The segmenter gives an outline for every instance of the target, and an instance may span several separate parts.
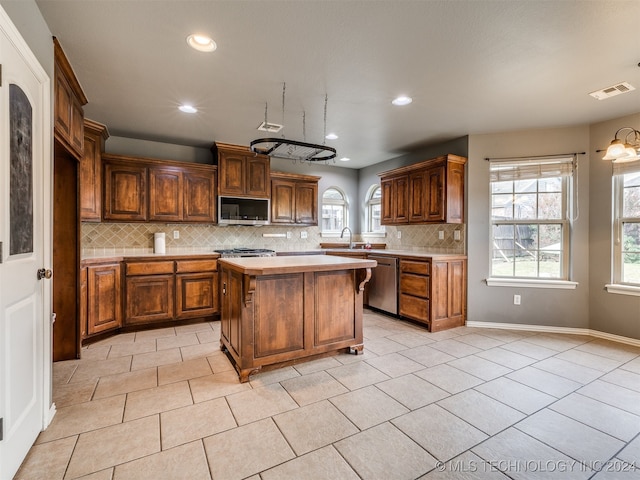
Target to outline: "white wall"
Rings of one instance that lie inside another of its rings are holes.
[[[35,0],[0,0],[0,4],[6,12],[29,46],[29,47],[51,79],[53,79],[54,67],[53,44],[52,35],[40,12]],[[54,82],[51,81],[52,89]]]
[[[469,140],[469,158],[467,166],[467,180],[468,297],[468,320],[473,321],[556,326],[582,328],[589,327],[589,151],[589,126],[583,126],[482,135],[470,135]],[[588,152],[578,157],[578,181],[579,217],[574,223],[571,244],[573,269],[570,279],[579,283],[576,290],[499,287],[488,287],[485,282],[490,272],[490,223],[489,164],[485,157],[498,157],[561,154],[574,152]],[[513,294],[520,294],[523,302],[519,307],[513,304]]]
[[[169,160],[199,163],[212,164],[212,154],[209,149],[152,141],[115,136],[110,136],[105,143],[105,151],[113,154],[148,157]],[[92,120],[100,122],[100,120],[92,118]]]
[[[591,125],[590,130],[591,173],[589,187],[591,208],[589,213],[590,231],[590,248],[589,263],[591,272],[589,306],[591,318],[590,327],[596,330],[623,336],[640,339],[640,297],[607,293],[603,286],[612,281],[611,263],[612,253],[612,163],[601,159],[604,153],[596,153],[596,150],[606,149],[618,129],[622,127],[632,127],[640,130],[640,113],[630,116]]]

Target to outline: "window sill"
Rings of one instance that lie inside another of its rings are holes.
[[[323,238],[337,238],[341,236],[341,232],[321,232],[320,235]]]
[[[579,282],[575,282],[563,280],[539,279],[522,279],[500,278],[486,278],[486,282],[488,286],[511,287],[534,288],[561,289],[576,289]]]
[[[617,284],[606,284],[605,288],[608,293],[627,295],[636,296],[640,296],[640,286],[636,286]]]
[[[360,235],[363,237],[367,237],[384,238],[386,237],[386,232],[364,232]]]

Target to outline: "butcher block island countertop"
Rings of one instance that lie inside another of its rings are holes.
[[[363,335],[362,324],[364,287],[371,276],[371,269],[376,266],[376,261],[343,257],[319,255],[304,255],[289,257],[260,257],[219,259],[218,263],[221,277],[221,349],[226,352],[238,373],[241,382],[246,382],[251,374],[263,369],[280,367],[339,351],[361,352],[363,348]]]

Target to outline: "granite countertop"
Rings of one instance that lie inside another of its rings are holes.
[[[344,248],[311,248],[302,250],[288,250],[276,252],[279,257],[292,257],[312,255],[318,256],[328,252],[341,253],[366,253],[375,255],[423,259],[426,258],[467,258],[464,254],[434,252],[426,249],[414,249],[410,250],[390,249],[368,249],[356,248],[352,249]],[[185,257],[210,256],[219,257],[219,254],[209,250],[195,251],[192,249],[175,249],[165,254],[128,252],[122,253],[116,253],[107,249],[103,252],[83,255],[81,262],[84,264],[115,262],[133,258],[178,260]]]

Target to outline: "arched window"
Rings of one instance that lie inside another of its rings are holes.
[[[323,233],[332,232],[341,232],[343,228],[348,225],[348,220],[347,216],[348,210],[348,205],[345,194],[336,187],[330,187],[324,191],[322,198],[322,222],[321,227]]]
[[[384,232],[384,226],[381,225],[381,189],[379,184],[372,185],[368,192],[366,200],[366,222],[368,232]]]

